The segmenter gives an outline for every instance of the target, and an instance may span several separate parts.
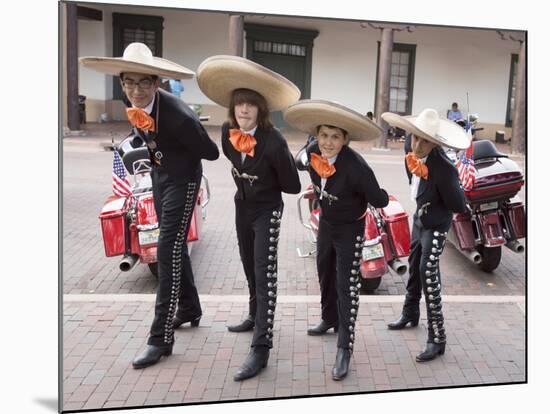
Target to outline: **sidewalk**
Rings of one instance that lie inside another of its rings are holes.
[[[154,295],[64,295],[64,359],[63,364],[64,410],[92,409],[264,398],[412,389],[431,387],[518,382],[526,382],[525,363],[525,324],[523,296],[493,297],[444,296],[444,304],[448,341],[445,355],[430,363],[418,364],[413,358],[421,351],[426,339],[425,309],[418,328],[395,331],[386,330],[386,325],[400,313],[402,297],[396,296],[361,297],[355,347],[348,376],[341,382],[332,381],[331,372],[336,352],[336,335],[330,334],[320,337],[306,336],[306,328],[320,320],[319,296],[281,296],[276,311],[274,344],[267,368],[257,377],[241,382],[235,382],[232,377],[248,353],[252,333],[229,333],[225,326],[245,316],[247,309],[246,296],[219,296],[201,295],[204,314],[199,328],[184,327],[177,330],[173,355],[154,366],[141,370],[133,370],[130,362],[144,347],[153,315]]]

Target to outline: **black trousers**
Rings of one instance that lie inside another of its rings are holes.
[[[157,249],[159,282],[156,295],[155,315],[151,328],[148,344],[160,346],[170,345],[174,342],[173,323],[177,305],[179,316],[183,318],[200,316],[202,312],[198,293],[194,282],[194,278],[187,246],[187,237],[194,207],[200,185],[200,178],[195,181],[175,182],[166,172],[159,168],[154,168],[151,175],[155,208],[159,222],[160,232]]]
[[[404,312],[419,313],[419,303],[423,292],[426,301],[428,328],[428,342],[442,343],[446,342],[441,293],[441,277],[439,265],[439,260],[445,244],[449,226],[445,225],[432,229],[425,229],[416,213],[413,218],[413,228],[411,240],[411,250],[409,258],[409,276],[404,308]]]
[[[321,292],[322,319],[329,324],[337,323],[339,327],[338,334],[338,348],[353,349],[355,325],[358,313],[360,284],[360,264],[365,225],[365,221],[361,220],[348,224],[333,225],[321,218],[319,225],[317,244],[317,268]]]
[[[273,331],[277,292],[277,252],[283,208],[283,203],[267,207],[261,207],[255,204],[235,199],[236,213],[236,230],[240,255],[249,288],[249,314],[254,318],[255,322],[252,346],[263,346],[272,347]]]

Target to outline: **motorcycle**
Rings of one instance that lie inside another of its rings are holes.
[[[365,293],[372,293],[379,287],[383,276],[391,269],[399,275],[406,274],[408,267],[407,260],[402,260],[410,255],[410,234],[407,213],[395,197],[390,194],[388,207],[380,208],[375,208],[369,205],[364,215],[365,229],[360,268],[361,280],[361,290]],[[298,215],[301,224],[309,231],[310,241],[316,244],[320,217],[320,207],[318,199],[311,184],[300,194],[297,201]],[[306,151],[307,147],[315,138],[309,136],[307,144],[296,154],[296,163],[298,170],[306,171],[309,163]],[[304,254],[297,248],[298,256],[303,258],[312,256],[316,254],[316,248]],[[308,211],[309,215],[305,218],[302,210],[303,200],[308,200]]]
[[[107,198],[99,215],[106,257],[122,256],[119,266],[120,270],[126,272],[134,268],[138,262],[147,264],[152,274],[158,278],[157,252],[157,244],[160,231],[153,198],[151,178],[150,174],[152,168],[148,150],[142,137],[135,130],[117,146],[112,149],[121,155],[122,162],[128,174],[132,176],[131,193],[126,196],[111,195]],[[206,219],[206,207],[210,200],[210,189],[207,177],[203,175],[197,199],[191,219],[187,242],[190,253],[193,243],[199,240],[203,221]],[[202,122],[210,117],[200,117]]]
[[[523,173],[517,164],[505,154],[500,153],[491,140],[473,140],[474,185],[470,190],[464,190],[469,212],[454,214],[448,240],[464,255],[485,272],[492,272],[500,264],[502,253],[502,245],[517,253],[523,253],[526,247],[518,240],[526,237],[526,224],[524,204],[518,194],[524,183]],[[460,152],[454,157],[453,161],[459,159],[464,152]]]

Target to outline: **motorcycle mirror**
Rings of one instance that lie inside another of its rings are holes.
[[[143,138],[138,135],[135,135],[131,141],[131,144],[133,148],[139,148],[143,146],[144,146],[145,142],[144,142]]]
[[[303,171],[307,170],[309,163],[306,149],[304,146],[298,153],[295,158],[295,163],[298,170]]]

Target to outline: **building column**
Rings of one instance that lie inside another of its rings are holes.
[[[383,149],[387,149],[387,140],[389,125],[381,119],[381,114],[389,110],[389,98],[390,88],[391,68],[393,45],[393,29],[385,27],[382,30],[382,35],[380,47],[380,52],[378,65],[378,83],[377,87],[378,93],[376,97],[375,114],[378,125],[382,127],[383,133],[378,143],[377,147]]]
[[[526,93],[526,76],[525,72],[526,62],[526,42],[525,40],[520,43],[521,45],[520,52],[518,57],[516,86],[514,99],[515,105],[512,120],[512,153],[517,154],[525,154],[526,130],[525,91]]]
[[[67,26],[66,39],[67,43],[66,52],[67,82],[67,125],[70,130],[75,131],[80,129],[80,121],[78,95],[78,32],[77,9],[77,4],[68,2],[66,5],[66,28]]]
[[[229,54],[242,57],[243,55],[243,50],[244,38],[243,33],[244,21],[244,17],[241,15],[229,15]]]

